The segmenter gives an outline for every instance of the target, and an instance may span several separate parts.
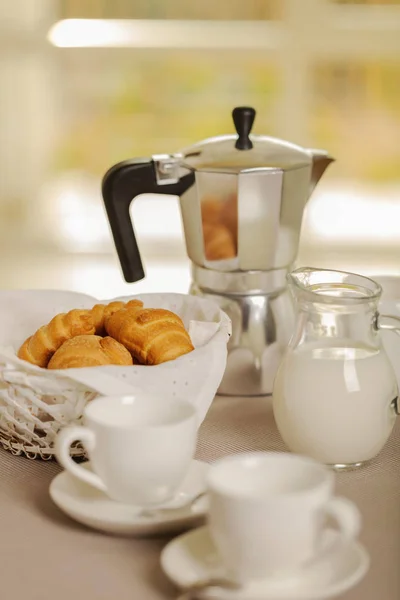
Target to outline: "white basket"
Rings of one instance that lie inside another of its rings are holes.
[[[209,409],[225,370],[227,354],[227,343],[231,330],[230,319],[214,303],[202,298],[180,294],[148,294],[119,298],[124,301],[134,298],[141,299],[146,307],[168,308],[180,315],[191,336],[196,350],[175,360],[155,366],[136,365],[128,367],[113,366],[53,371],[39,368],[17,359],[16,352],[21,343],[39,327],[50,320],[55,314],[75,308],[90,308],[100,300],[79,293],[30,290],[26,291],[0,292],[0,442],[3,447],[15,454],[23,454],[30,458],[53,458],[53,445],[55,437],[60,428],[66,425],[80,423],[85,405],[98,395],[120,394],[142,392],[161,394],[167,398],[178,397],[186,398],[197,407],[200,425]],[[72,455],[81,456],[85,451],[78,445],[72,449]]]

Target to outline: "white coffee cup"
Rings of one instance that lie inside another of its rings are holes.
[[[333,496],[334,484],[334,473],[327,467],[311,459],[288,453],[256,452],[233,455],[215,462],[210,468],[208,479],[209,501],[209,524],[211,535],[228,573],[237,581],[244,582],[251,580],[263,579],[268,576],[288,576],[320,557],[326,517],[333,517],[341,533],[340,539],[353,539],[359,534],[361,520],[360,514],[356,506],[346,499]]]
[[[171,499],[187,473],[195,452],[197,433],[197,418],[196,409],[189,403],[178,399],[168,400],[162,397],[142,395],[100,397],[87,404],[84,411],[84,426],[67,427],[58,434],[55,445],[56,456],[61,465],[74,476],[100,490],[116,501],[142,506],[161,504]],[[81,441],[88,452],[93,469],[92,473],[76,463],[70,458],[70,446],[75,441]]]

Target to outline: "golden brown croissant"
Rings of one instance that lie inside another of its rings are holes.
[[[133,365],[132,358],[128,350],[121,344],[111,337],[104,337],[93,335],[82,335],[70,339],[63,343],[59,349],[55,352],[48,365],[48,369],[57,369],[76,368],[111,365]]]
[[[205,223],[203,225],[204,244],[205,248],[205,255],[207,260],[217,260],[233,258],[236,256],[236,250],[233,237],[228,228],[223,225],[217,225]]]
[[[90,311],[94,321],[96,335],[102,335],[102,336],[106,334],[105,327],[105,322],[107,319],[109,317],[117,311],[124,307],[125,303],[121,301],[115,301],[108,304],[96,304]],[[125,305],[129,306],[143,306],[142,302],[138,300],[132,300]]]
[[[155,365],[178,358],[194,349],[189,336],[180,317],[174,313],[165,309],[155,309],[128,306],[113,314],[106,322],[107,333],[125,346],[139,363],[150,365]]]
[[[61,313],[55,316],[48,324],[41,327],[30,337],[25,341],[17,353],[18,357],[40,367],[47,367],[49,361],[52,356],[65,341],[79,335],[90,334],[94,334],[95,330],[93,319],[89,310],[74,309],[66,313]]]
[[[135,299],[128,301],[125,306],[127,307],[125,308],[142,308],[143,306],[143,302],[137,299]]]

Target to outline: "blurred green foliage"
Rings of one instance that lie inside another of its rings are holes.
[[[57,170],[82,169],[100,175],[114,163],[129,157],[173,152],[207,137],[233,132],[231,110],[235,105],[248,104],[255,106],[258,112],[255,132],[279,136],[279,130],[274,116],[285,92],[281,85],[279,67],[261,52],[219,51],[132,51],[127,61],[120,63],[104,60],[104,95],[100,84],[96,84],[96,93],[86,98],[83,84],[72,92],[78,110],[70,116],[54,157],[54,165]],[[338,158],[334,171],[335,176],[376,182],[400,180],[400,58],[392,62],[328,63],[314,66],[307,125],[313,145],[325,148]],[[285,0],[204,0],[200,3],[167,0],[61,0],[61,18],[207,19],[258,20],[283,18]],[[329,0],[338,4],[400,5],[400,0]],[[79,112],[80,99],[86,108]],[[107,81],[112,72],[112,84]]]
[[[398,141],[400,137],[400,61],[393,62],[344,63],[323,65],[317,68],[314,75],[313,105],[310,110],[311,128],[314,144],[327,148],[335,156],[340,158],[336,170],[336,175],[361,180],[379,182],[400,181],[400,145]]]
[[[115,162],[131,157],[173,152],[205,138],[234,131],[231,113],[233,107],[242,104],[249,104],[260,108],[255,129],[261,133],[277,134],[274,118],[274,105],[279,97],[279,80],[275,68],[267,64],[259,55],[247,56],[219,55],[219,61],[211,54],[204,53],[196,58],[183,54],[160,57],[145,61],[132,77],[131,70],[121,69],[119,81],[110,99],[97,97],[93,101],[93,110],[72,119],[65,131],[55,156],[56,170],[81,169],[100,175]]]
[[[55,156],[56,170],[83,169],[100,176],[114,163],[130,157],[172,152],[210,136],[233,132],[231,110],[235,105],[249,104],[259,108],[255,130],[260,133],[279,135],[274,118],[274,110],[281,97],[280,78],[277,69],[260,56],[203,55],[195,57],[185,53],[155,57],[142,63],[133,76],[130,69],[122,69],[113,93],[103,98],[98,96],[93,102],[93,110],[73,119],[65,132]],[[311,135],[314,145],[326,148],[339,159],[335,170],[336,176],[375,181],[400,180],[400,67],[400,63],[336,64],[321,65],[314,71],[314,86],[309,114]]]

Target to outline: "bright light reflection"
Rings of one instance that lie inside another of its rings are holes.
[[[309,204],[307,218],[308,231],[317,237],[332,240],[362,242],[376,240],[388,242],[394,241],[398,243],[400,236],[400,190],[392,190],[384,193],[371,191],[365,189],[359,190],[334,189],[323,193]]]
[[[334,188],[323,191],[309,203],[303,229],[303,245],[312,245],[317,240],[324,240],[328,243],[349,245],[368,246],[376,244],[399,249],[400,231],[400,189],[393,187],[376,191],[366,188]],[[71,174],[63,177],[49,185],[44,195],[46,202],[46,214],[50,221],[52,228],[56,224],[56,235],[59,243],[66,248],[76,252],[85,251],[111,250],[113,247],[106,215],[103,207],[97,178],[89,178],[82,174]],[[150,194],[137,197],[131,205],[131,216],[138,239],[148,243],[183,244],[183,231],[177,197]]]
[[[258,50],[267,48],[273,50],[282,42],[282,31],[278,24],[265,21],[222,21],[135,19],[65,19],[54,24],[48,32],[47,38],[50,43],[58,47],[119,47],[178,48],[182,47],[205,48],[246,48]]]
[[[124,26],[124,21],[95,19],[68,19],[57,22],[49,30],[47,38],[54,46],[61,47],[102,47],[125,46],[132,41],[132,34],[131,27]]]

